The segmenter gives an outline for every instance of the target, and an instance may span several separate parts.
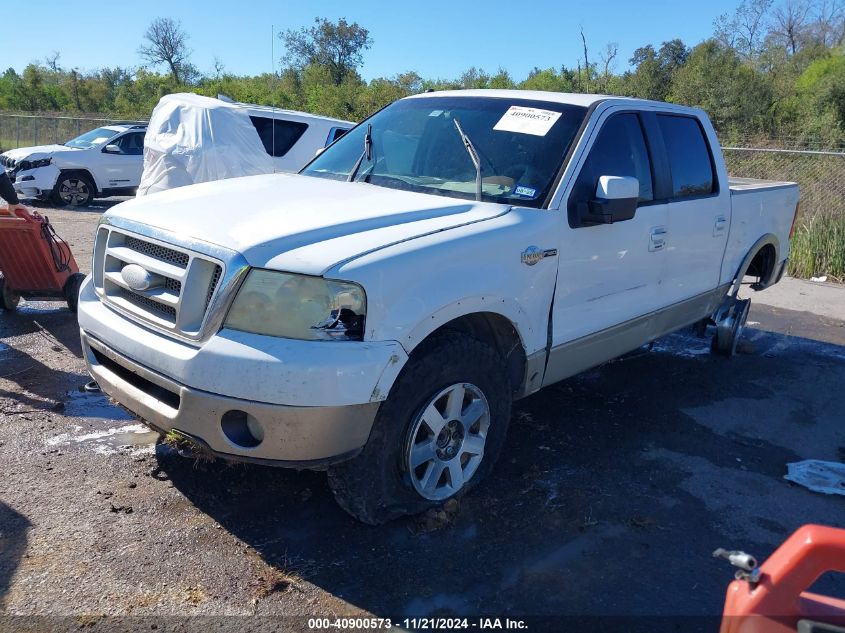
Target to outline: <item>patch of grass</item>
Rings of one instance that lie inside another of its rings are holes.
[[[291,590],[295,589],[301,592],[302,577],[296,571],[286,568],[272,568],[261,580],[261,584],[259,592],[259,597],[264,598],[275,593],[285,593]]]
[[[195,459],[197,464],[200,462],[212,462],[216,460],[215,455],[209,451],[206,447],[193,441],[191,438],[176,430],[171,430],[166,433],[162,439],[162,443],[185,457]]]
[[[205,601],[208,598],[200,586],[189,587],[184,591],[182,595],[184,602],[195,606]]]
[[[812,216],[799,218],[791,244],[789,267],[789,275],[804,278],[826,275],[833,280],[842,282],[845,278],[845,213],[820,213]]]

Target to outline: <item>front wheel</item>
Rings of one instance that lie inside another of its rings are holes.
[[[52,195],[53,202],[59,206],[86,207],[93,201],[95,190],[95,186],[90,177],[83,173],[79,172],[62,172],[54,188]]]
[[[405,514],[416,514],[466,492],[479,483],[492,468],[504,443],[511,410],[511,389],[503,360],[494,348],[465,334],[455,332],[436,336],[415,350],[378,412],[368,441],[359,456],[329,468],[329,484],[340,506],[361,521],[376,525]]]

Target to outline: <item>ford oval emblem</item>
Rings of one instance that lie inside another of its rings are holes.
[[[130,289],[137,291],[142,291],[150,289],[155,283],[157,276],[148,271],[138,264],[128,264],[121,269],[121,276],[123,280]]]

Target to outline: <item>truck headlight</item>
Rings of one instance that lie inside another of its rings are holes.
[[[358,284],[330,280],[318,277],[257,269],[252,269],[238,292],[225,321],[225,327],[260,334],[303,340],[362,340],[366,311],[366,299],[364,290]]]

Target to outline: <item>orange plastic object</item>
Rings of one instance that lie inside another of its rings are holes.
[[[760,582],[755,585],[743,580],[733,581],[728,587],[720,633],[795,633],[798,621],[804,619],[840,626],[845,625],[845,600],[811,593],[806,590],[827,571],[845,573],[845,530],[815,525],[806,525],[800,528],[771,555],[760,567]]]
[[[9,288],[24,296],[31,297],[44,297],[61,296],[68,278],[79,270],[68,245],[63,240],[58,240],[52,245],[64,265],[57,267],[49,242],[45,237],[44,227],[49,225],[46,219],[38,214],[20,210],[13,212],[8,209],[0,209],[0,269]]]

